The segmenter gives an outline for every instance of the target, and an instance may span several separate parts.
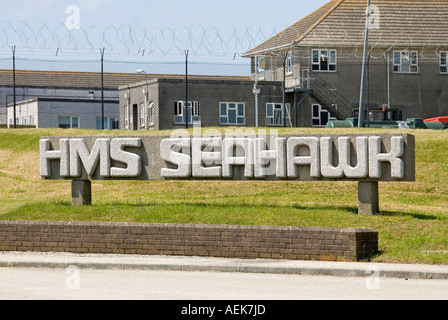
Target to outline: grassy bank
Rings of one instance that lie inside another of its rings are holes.
[[[93,183],[93,206],[74,208],[70,206],[70,182],[58,181],[41,181],[39,173],[38,143],[41,136],[63,136],[113,134],[120,135],[127,132],[115,132],[47,130],[14,130],[0,129],[0,220],[85,221],[181,223],[340,227],[355,228],[372,228],[380,232],[380,254],[372,260],[376,262],[429,263],[448,264],[448,131],[414,130],[404,131],[416,135],[417,181],[409,183],[380,183],[380,197],[381,215],[371,217],[357,216],[357,184],[350,182],[269,182],[199,181],[160,181],[140,182],[114,181]],[[347,129],[281,129],[279,133],[346,133]],[[361,132],[377,132],[381,130],[366,130]],[[348,132],[360,132],[357,128]]]

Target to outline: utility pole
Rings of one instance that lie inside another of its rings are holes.
[[[368,0],[366,16],[365,37],[364,49],[363,62],[361,80],[360,98],[359,105],[359,112],[358,127],[360,128],[364,127],[364,100],[366,76],[366,72],[368,60],[367,58],[369,53],[368,50],[368,41],[370,25],[370,0]]]
[[[105,121],[104,108],[104,58],[105,48],[101,48],[103,49],[100,49],[101,57],[101,103],[102,121],[102,130],[106,129],[105,128],[105,126],[104,119]]]
[[[286,96],[285,98],[286,92],[286,62],[288,58],[288,52],[287,52],[284,59],[283,64],[283,124],[285,128],[287,127],[286,124]]]
[[[14,126],[15,130],[17,128],[16,111],[16,71],[15,60],[16,46],[14,46],[12,47],[13,59],[13,116]]]
[[[186,116],[185,114],[186,120],[186,127],[188,130],[189,126],[189,121],[188,106],[189,102],[188,101],[188,58],[189,52],[187,49],[185,52],[186,61],[185,62],[185,73],[186,79],[185,77],[186,82],[186,86],[185,103],[185,110]]]

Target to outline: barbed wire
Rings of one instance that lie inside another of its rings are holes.
[[[98,56],[99,50],[104,48],[108,56],[119,55],[123,58],[136,57],[158,57],[178,59],[188,50],[191,57],[210,58],[239,57],[244,53],[258,46],[275,35],[279,39],[287,33],[281,33],[284,27],[261,26],[255,27],[233,27],[221,28],[197,26],[172,28],[164,27],[147,27],[124,24],[120,26],[110,26],[101,28],[97,26],[81,26],[77,29],[69,29],[64,23],[54,24],[43,22],[35,23],[23,21],[15,23],[0,20],[0,55],[9,56],[11,47],[16,46],[22,57],[26,55],[36,57],[61,54],[70,55],[77,59],[86,59],[91,55]],[[317,35],[321,42],[331,44],[336,48],[340,48],[338,58],[351,57],[362,57],[363,40],[349,46],[344,45],[346,41],[353,41],[353,34],[347,31],[336,39],[331,31]],[[399,33],[396,38],[408,39],[409,47],[420,46],[419,55],[421,60],[427,56],[433,58],[434,53],[448,50],[448,44],[441,46],[440,41],[436,48],[427,38],[417,43],[415,39],[421,39],[414,34]],[[396,45],[390,42],[390,35],[384,39],[381,31],[376,30],[369,44],[372,57],[381,58],[387,50],[384,46],[385,40],[391,46]],[[309,58],[310,50],[302,52],[304,58]]]
[[[133,54],[170,56],[181,55],[188,49],[193,56],[226,56],[244,53],[278,33],[278,27],[236,27],[220,28],[196,26],[173,28],[153,28],[134,26],[126,24],[117,27],[113,26],[102,28],[95,26],[81,26],[77,29],[69,29],[63,24],[52,25],[44,22],[36,23],[25,22],[13,23],[0,21],[0,48],[9,48],[13,46],[32,52],[47,50],[52,51],[59,50],[72,53],[97,53],[99,48],[105,48],[108,53],[134,55]]]

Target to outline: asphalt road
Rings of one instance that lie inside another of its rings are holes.
[[[360,278],[271,274],[160,271],[126,270],[89,270],[70,267],[65,269],[23,268],[0,268],[0,299],[5,300],[170,300],[337,300],[446,300],[448,296],[448,280],[419,280],[372,277]]]

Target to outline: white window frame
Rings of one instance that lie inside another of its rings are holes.
[[[197,101],[192,101],[194,102],[189,102],[191,109],[192,107],[192,111],[191,113],[193,117],[199,117],[200,115],[200,103]]]
[[[407,50],[402,50],[398,51],[394,51],[393,56],[393,72],[396,73],[414,74],[419,72],[419,58],[418,51],[412,50],[411,51]],[[409,64],[404,64],[403,62],[405,58],[408,62],[409,60]],[[409,70],[406,69],[409,67]]]
[[[188,116],[188,123],[191,124],[194,122],[193,119],[195,117],[199,117],[200,119],[200,102],[198,101],[189,101],[188,104],[189,113]],[[179,100],[181,101],[176,101],[174,102],[175,106],[174,116],[175,118],[180,117],[184,118],[184,114],[184,110],[186,107],[185,101]],[[185,123],[185,119],[182,120],[184,121],[180,122],[175,120],[175,124],[180,124]]]
[[[183,116],[184,106],[184,101],[175,101],[175,114],[173,115],[178,116]]]
[[[125,129],[128,130],[129,130],[130,126],[128,125],[130,125],[129,118],[129,104],[126,104],[125,107]]]
[[[256,56],[255,59],[255,66],[256,76],[258,80],[264,80],[266,75],[268,61],[267,63],[267,56]],[[263,59],[264,63],[264,66],[260,66],[260,64]]]
[[[285,115],[285,113],[288,109],[290,114],[291,109],[290,104],[286,104],[286,111],[283,105],[283,103],[278,103],[268,102],[270,103],[266,103],[266,125],[269,126],[279,127],[284,126],[284,120],[286,119],[287,125],[288,123],[288,111]],[[272,115],[269,115],[269,110],[272,105]],[[276,115],[276,111],[278,115],[279,111],[280,112],[280,116]],[[278,120],[276,122],[276,119],[280,119],[280,123]]]
[[[337,50],[335,49],[312,49],[311,54],[311,59],[312,71],[317,72],[337,72],[337,65],[338,61]],[[322,54],[323,52],[327,52],[327,58],[328,60],[327,65],[327,69],[323,69],[322,66]],[[315,51],[316,52],[318,53],[318,61],[315,61],[314,56]],[[334,57],[333,59],[332,55],[333,53]]]
[[[444,74],[448,74],[448,52],[445,51],[440,53],[440,73]]]
[[[60,119],[63,118],[70,118],[70,129],[78,129],[81,128],[80,119],[80,117],[78,116],[60,115],[58,118],[58,128],[60,125]],[[76,117],[78,125],[76,128],[73,127],[73,125],[74,121],[73,121]]]
[[[114,129],[110,127],[111,120],[116,123],[117,119],[118,118],[109,116],[110,117],[104,117],[104,130],[112,130]],[[97,117],[97,125],[99,120],[99,122],[100,126],[101,125],[102,117]],[[102,129],[102,125],[100,128],[96,128],[99,130],[100,130]]]
[[[141,129],[143,127],[144,129],[145,125],[145,103],[141,103],[140,106],[140,125]]]
[[[312,104],[312,108],[311,112],[312,118],[312,126],[315,127],[325,127],[329,121],[334,120],[335,120],[335,118],[331,116],[331,113],[323,108],[322,107],[320,104]],[[323,123],[322,114],[324,113],[328,114],[328,121],[327,123]],[[315,115],[314,110],[315,107],[318,107],[318,116]],[[333,105],[335,104],[331,105],[336,108],[334,109],[337,109],[337,105]],[[315,122],[316,121],[319,123],[315,124]]]
[[[147,117],[148,115],[148,124],[149,126],[153,126],[155,125],[154,108],[154,102],[151,102],[148,107],[148,112]]]
[[[219,105],[219,111],[220,119],[219,121],[220,125],[229,126],[245,126],[246,124],[246,106],[244,102],[220,102]],[[230,123],[229,120],[229,110],[234,110],[236,113],[236,123]],[[239,107],[242,106],[243,110],[243,115],[239,114]],[[225,107],[225,114],[222,113],[222,109],[224,105]],[[239,120],[243,120],[241,124]],[[222,121],[225,119],[227,121]]]
[[[285,68],[285,72],[287,76],[293,74],[293,58],[292,51],[288,51],[290,52],[287,52],[286,59]]]

